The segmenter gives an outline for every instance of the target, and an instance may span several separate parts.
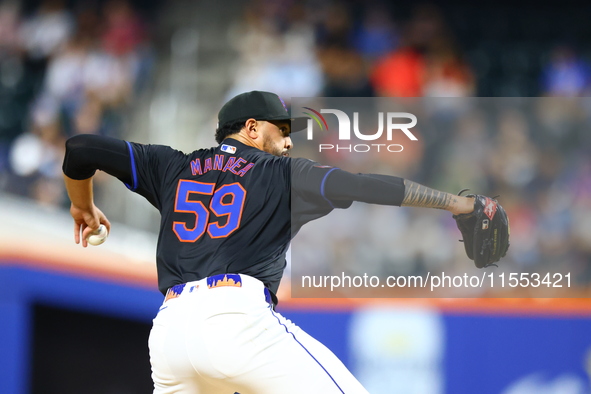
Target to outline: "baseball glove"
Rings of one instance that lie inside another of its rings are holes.
[[[495,198],[490,198],[485,196],[469,194],[465,197],[475,197],[474,211],[468,214],[461,214],[453,216],[462,235],[467,256],[472,260],[478,268],[484,268],[494,264],[505,256],[509,246],[509,236],[510,232],[508,216],[505,211]],[[464,189],[458,194],[460,195],[469,189]]]

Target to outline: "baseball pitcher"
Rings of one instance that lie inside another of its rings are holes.
[[[71,202],[75,241],[87,247],[87,237],[102,224],[110,231],[110,223],[93,202],[92,178],[96,170],[102,170],[122,181],[130,190],[144,196],[161,214],[156,260],[159,288],[165,299],[154,320],[149,340],[154,393],[239,393],[243,394],[362,393],[367,392],[333,353],[275,310],[277,290],[286,264],[285,256],[291,239],[305,223],[328,214],[335,208],[347,208],[355,201],[378,204],[446,209],[453,214],[464,237],[467,255],[481,268],[503,257],[508,247],[508,223],[506,215],[496,200],[481,196],[460,196],[434,190],[395,176],[353,173],[287,155],[292,146],[290,133],[304,128],[305,120],[291,118],[282,100],[274,93],[254,91],[235,96],[218,113],[217,146],[187,154],[162,145],[147,145],[94,135],[78,135],[67,140],[63,167],[65,182]]]

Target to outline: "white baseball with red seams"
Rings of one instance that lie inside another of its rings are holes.
[[[97,246],[105,242],[108,236],[108,231],[105,225],[101,224],[98,229],[94,231],[87,237],[87,241],[90,245]]]

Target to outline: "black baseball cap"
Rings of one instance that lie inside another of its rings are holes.
[[[240,94],[229,100],[221,109],[218,114],[218,124],[221,126],[227,123],[253,118],[257,120],[283,120],[291,122],[291,133],[305,129],[307,125],[307,117],[292,118],[289,113],[284,101],[275,93],[262,91],[252,91]]]

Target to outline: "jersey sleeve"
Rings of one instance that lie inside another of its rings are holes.
[[[180,170],[185,161],[185,154],[170,147],[161,145],[148,145],[130,142],[127,142],[130,157],[131,171],[131,179],[130,183],[126,185],[129,189],[143,196],[154,206],[160,210],[162,206],[162,191],[166,186]]]
[[[146,145],[98,135],[78,135],[66,140],[66,150],[62,168],[65,175],[73,179],[79,180],[91,178],[97,170],[101,170],[119,179],[131,190],[143,196],[156,208],[161,209],[161,191],[169,174],[177,174],[179,170],[174,168],[175,165],[181,167],[185,162],[183,153],[166,146],[156,145]]]
[[[354,174],[338,169],[331,173],[325,183],[324,190],[326,197],[332,201],[350,200],[374,204],[385,205],[401,206],[404,197],[405,191],[404,179],[399,177],[379,174]]]
[[[97,170],[101,170],[111,175],[116,177],[125,183],[130,183],[132,174],[128,150],[125,141],[109,137],[87,134],[81,134],[68,139],[65,145],[66,149],[62,167],[64,174],[70,178],[77,180],[87,179],[93,176]]]
[[[405,191],[404,179],[399,177],[379,174],[354,174],[335,167],[321,165],[313,161],[302,159],[295,159],[292,165],[292,185],[305,199],[322,201],[334,208],[347,208],[355,201],[375,204],[401,206]]]
[[[333,199],[328,196],[326,188],[328,180],[333,172],[340,171],[337,167],[325,166],[311,160],[305,159],[293,159],[291,163],[291,179],[293,192],[306,201],[315,203],[315,205],[324,206],[331,208],[348,208],[352,204],[353,200],[345,197]]]

